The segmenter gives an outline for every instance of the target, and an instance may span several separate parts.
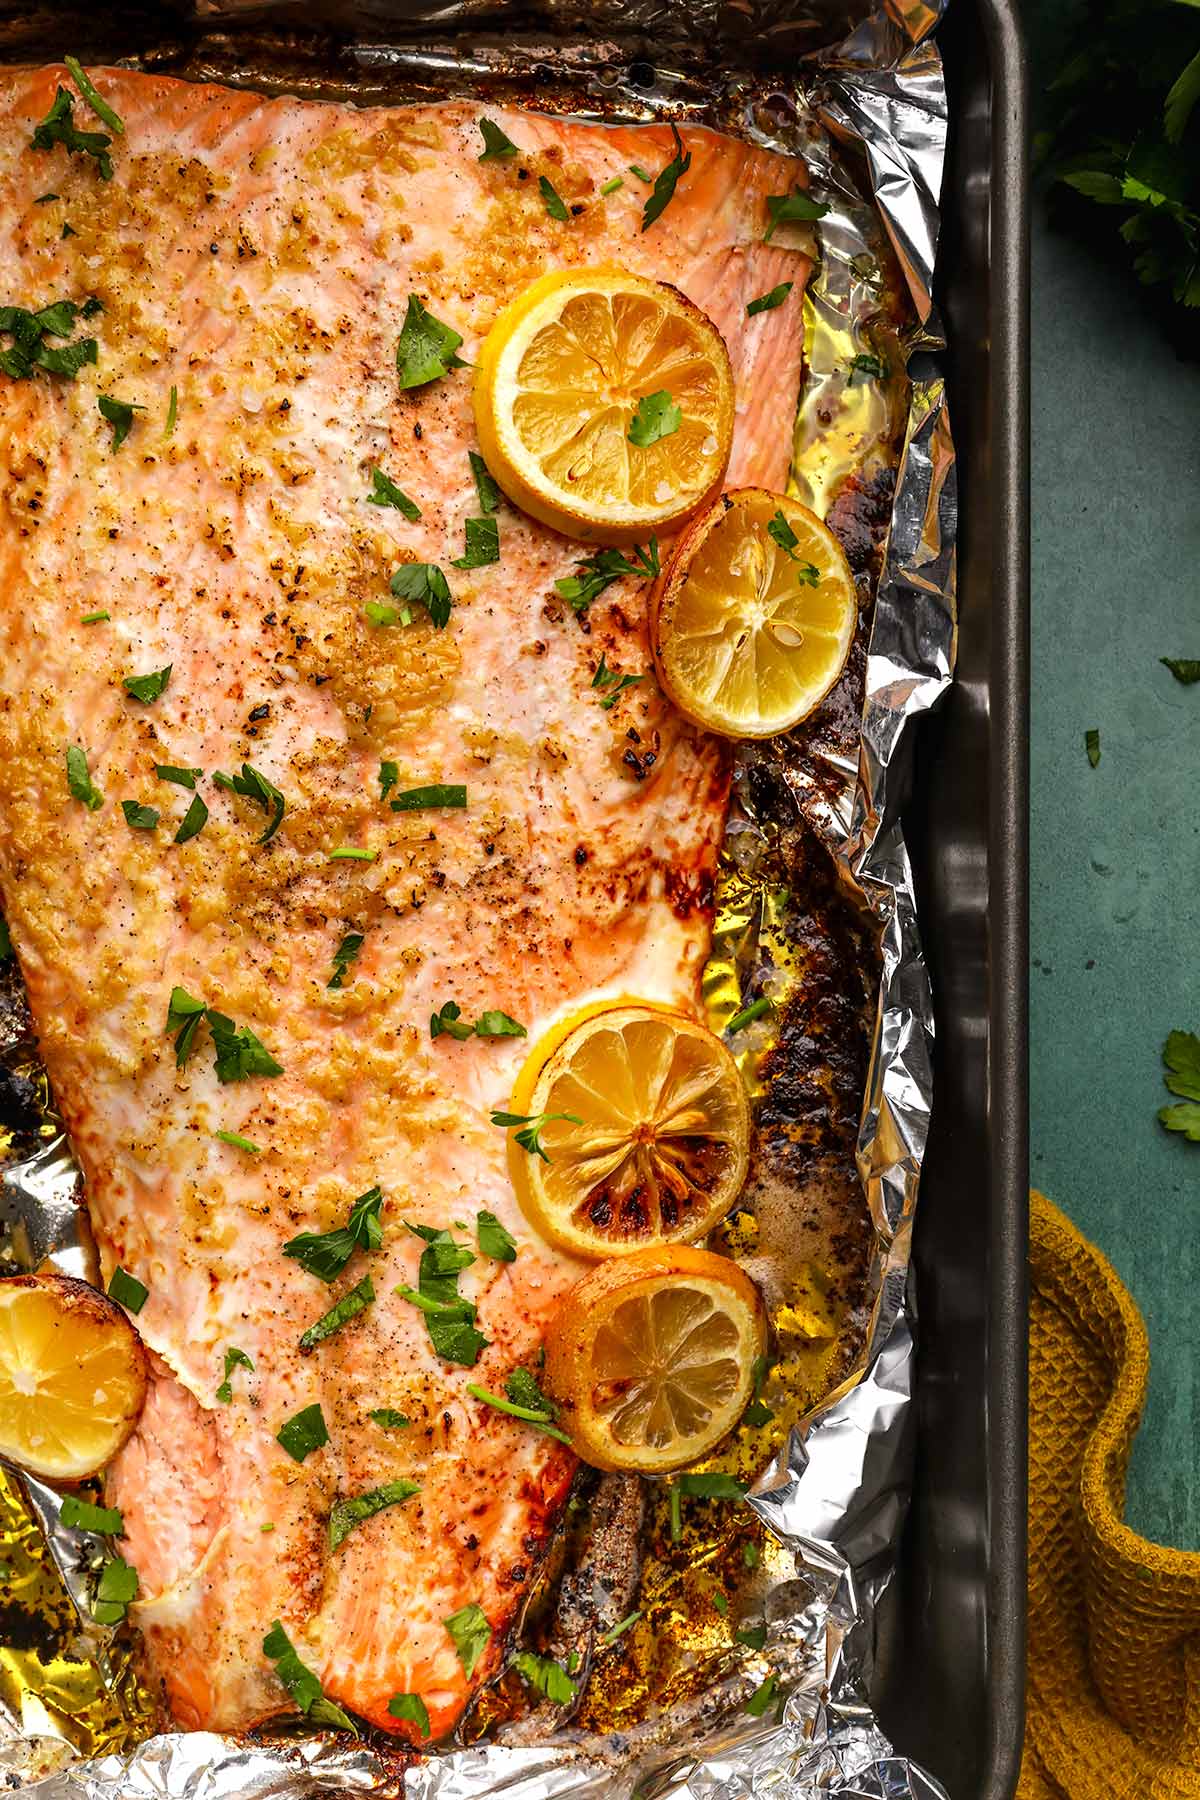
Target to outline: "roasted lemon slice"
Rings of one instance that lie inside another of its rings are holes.
[[[146,1395],[147,1359],[138,1335],[119,1307],[82,1281],[55,1274],[17,1276],[0,1281],[0,1453],[34,1474],[56,1481],[75,1481],[96,1473],[110,1461],[133,1430]]]
[[[661,684],[680,711],[706,729],[732,737],[764,738],[789,730],[815,709],[835,684],[846,662],[858,617],[856,591],[845,556],[834,535],[812,512],[794,500],[760,489],[745,489],[726,494],[693,523],[679,541],[656,586],[651,605],[651,642]]]
[[[729,457],[734,419],[734,388],[728,354],[720,334],[707,316],[674,288],[611,267],[550,273],[529,285],[501,312],[479,352],[474,393],[477,428],[484,459],[497,482],[516,505],[566,536],[617,544],[674,528],[718,489]]]
[[[546,1339],[546,1384],[559,1409],[558,1418],[580,1457],[597,1467],[654,1473],[676,1469],[705,1455],[734,1427],[752,1395],[754,1364],[766,1342],[763,1308],[755,1286],[729,1259],[683,1245],[663,1245],[601,1264],[582,1278],[566,1295]]]
[[[546,1239],[578,1255],[595,1258],[629,1253],[650,1244],[700,1238],[729,1211],[746,1177],[749,1136],[749,1104],[737,1066],[723,1044],[707,1028],[667,1008],[646,1004],[619,1004],[584,1016],[565,1036],[553,1031],[536,1044],[514,1087],[512,1116],[534,1121],[533,1128],[510,1136],[509,1157],[514,1185],[527,1216]]]

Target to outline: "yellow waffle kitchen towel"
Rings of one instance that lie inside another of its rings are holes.
[[[1017,1800],[1200,1800],[1200,1555],[1164,1548],[1140,1538],[1122,1522],[1126,1465],[1143,1404],[1149,1365],[1147,1336],[1140,1314],[1109,1263],[1043,1195],[1031,1195],[1029,1600],[1026,1734]],[[1200,1446],[1189,1440],[1176,1446],[1180,1457],[1196,1457]]]

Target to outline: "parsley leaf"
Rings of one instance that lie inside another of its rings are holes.
[[[506,1383],[507,1399],[480,1385],[472,1383],[467,1384],[467,1392],[474,1398],[495,1410],[530,1424],[543,1433],[569,1446],[570,1438],[554,1424],[555,1413],[551,1404],[540,1391],[534,1378],[525,1369],[517,1369]]]
[[[1200,682],[1200,660],[1162,657],[1159,662],[1168,669],[1177,681],[1186,686]]]
[[[420,509],[379,467],[372,467],[372,491],[365,498],[367,503],[397,509],[410,522],[415,522],[421,518]]]
[[[0,354],[0,368],[13,379],[24,379],[36,368],[73,378],[84,364],[97,361],[97,348],[95,339],[83,339],[56,351],[43,342],[45,336],[68,336],[78,316],[91,316],[90,302],[81,309],[75,302],[64,300],[50,304],[35,312],[13,306],[0,306],[0,332],[14,338],[11,347]]]
[[[480,1210],[476,1216],[476,1231],[477,1243],[481,1254],[502,1262],[511,1263],[517,1259],[517,1242],[494,1214],[487,1210]]]
[[[303,1463],[307,1456],[328,1443],[328,1432],[320,1403],[312,1403],[295,1414],[282,1425],[276,1435],[277,1440],[291,1458],[299,1463]]]
[[[194,791],[197,780],[203,775],[203,770],[169,765],[154,765],[154,773],[158,778]]]
[[[272,815],[266,828],[256,842],[261,845],[267,843],[277,832],[284,816],[287,802],[284,794],[248,762],[243,762],[240,774],[229,775],[217,770],[212,777],[215,785],[249,799]]]
[[[119,1265],[114,1269],[106,1290],[109,1296],[128,1311],[136,1315],[141,1311],[149,1294],[148,1288]]]
[[[232,1384],[232,1376],[235,1368],[242,1367],[253,1373],[255,1365],[249,1355],[238,1347],[226,1347],[224,1354],[224,1378],[215,1391],[215,1398],[218,1403],[231,1404],[233,1399]]]
[[[610,710],[619,698],[622,692],[646,679],[644,675],[622,675],[617,671],[609,669],[603,651],[600,662],[591,682],[592,688],[607,689],[611,688],[612,692],[599,703],[604,710]]]
[[[796,556],[796,550],[799,539],[779,508],[768,523],[767,530],[768,535],[793,561]]]
[[[382,1429],[387,1430],[407,1427],[412,1423],[408,1417],[396,1409],[385,1407],[370,1411],[368,1417]]]
[[[215,1068],[218,1080],[223,1084],[259,1076],[276,1076],[284,1070],[247,1026],[237,1029],[229,1018],[209,1006],[206,1010],[215,1050]]]
[[[539,179],[539,190],[549,216],[559,222],[570,222],[571,216],[566,204],[547,177],[543,174]]]
[[[552,1659],[527,1651],[521,1651],[513,1658],[513,1666],[520,1677],[533,1692],[557,1705],[567,1704],[576,1697],[577,1687],[561,1665]]]
[[[767,1628],[764,1623],[756,1626],[743,1628],[734,1633],[734,1641],[754,1651],[760,1651],[765,1647],[767,1636]]]
[[[1200,1038],[1192,1033],[1175,1030],[1169,1034],[1163,1048],[1164,1080],[1170,1092],[1182,1098],[1184,1104],[1163,1107],[1156,1116],[1166,1129],[1182,1133],[1189,1141],[1200,1142]]]
[[[110,395],[104,394],[98,397],[98,409],[105,420],[113,426],[113,435],[110,448],[115,452],[127,438],[132,427],[135,411],[145,409],[141,405],[121,401]]]
[[[299,1340],[299,1349],[302,1354],[309,1354],[316,1345],[334,1334],[364,1311],[376,1298],[371,1276],[367,1275],[329,1310],[303,1332]]]
[[[465,1675],[470,1680],[490,1641],[491,1629],[486,1616],[477,1603],[470,1603],[458,1610],[445,1620],[445,1626],[454,1644]]]
[[[456,355],[463,342],[462,336],[430,314],[415,294],[410,294],[404,324],[397,344],[396,361],[402,390],[424,385],[447,374],[450,370],[468,366]]]
[[[643,209],[642,228],[643,233],[659,218],[674,196],[678,180],[690,168],[692,159],[690,151],[685,154],[683,142],[675,125],[670,126],[675,146],[675,154],[671,160],[658,174],[654,182],[653,191],[646,201]],[[634,173],[641,175],[642,171],[635,169]]]
[[[283,1254],[299,1262],[306,1271],[329,1284],[336,1280],[348,1263],[356,1248],[369,1251],[378,1249],[382,1242],[382,1225],[379,1216],[383,1201],[382,1190],[376,1185],[353,1201],[346,1226],[321,1234],[305,1232],[283,1245]]]
[[[356,932],[350,932],[344,935],[333,956],[333,970],[330,978],[326,984],[327,989],[339,989],[343,987],[346,974],[350,964],[357,960],[364,941],[364,934]]]
[[[422,1736],[426,1738],[430,1737],[431,1727],[428,1713],[424,1700],[416,1693],[398,1692],[389,1699],[388,1712],[392,1717],[413,1723],[417,1726]]]
[[[435,627],[442,629],[449,623],[452,598],[445,576],[439,566],[422,563],[405,563],[392,575],[389,585],[391,593],[399,599],[420,603],[425,606]]]
[[[329,1520],[329,1541],[331,1550],[337,1550],[355,1527],[385,1508],[401,1503],[420,1492],[420,1484],[406,1479],[395,1479],[377,1488],[347,1499],[336,1501],[331,1510]]]
[[[263,1641],[263,1654],[276,1664],[276,1674],[300,1711],[315,1723],[347,1730],[357,1735],[357,1729],[345,1712],[325,1697],[318,1677],[304,1665],[281,1624],[277,1618]]]
[[[458,1293],[458,1275],[477,1260],[471,1251],[453,1240],[449,1232],[410,1224],[409,1229],[424,1240],[425,1246],[420,1259],[417,1290],[402,1285],[396,1291],[425,1314],[428,1333],[435,1352],[446,1360],[468,1367],[474,1366],[480,1350],[489,1342],[475,1327],[477,1308]]]
[[[482,514],[491,514],[497,510],[502,496],[499,487],[490,473],[482,456],[474,451],[468,451],[468,458],[475,485],[479,507]]]
[[[429,1033],[432,1041],[443,1035],[448,1035],[460,1041],[464,1041],[473,1034],[473,1025],[461,1019],[461,1010],[456,1002],[448,1001],[430,1017]]]
[[[627,434],[629,441],[638,447],[647,448],[679,430],[682,420],[682,409],[673,402],[670,392],[664,389],[641,398],[631,419]]]
[[[173,665],[169,664],[160,670],[140,676],[127,676],[123,678],[123,687],[132,697],[146,704],[153,702],[164,692],[170,679]]]
[[[1101,759],[1100,734],[1097,728],[1088,728],[1084,734],[1085,748],[1089,764],[1094,770],[1098,765]]]
[[[770,1708],[777,1696],[778,1678],[773,1674],[766,1678],[763,1682],[745,1702],[744,1711],[754,1717],[762,1717]]]
[[[175,1033],[175,1051],[177,1067],[183,1067],[194,1047],[194,1040],[207,1011],[205,1001],[195,999],[179,986],[174,986],[171,992],[166,1023],[166,1031]]]
[[[681,1494],[687,1497],[740,1501],[745,1498],[746,1488],[730,1475],[719,1472],[709,1473],[684,1474],[677,1477],[676,1484]]]
[[[506,1013],[498,1009],[490,1009],[481,1013],[474,1026],[475,1035],[484,1038],[525,1037],[527,1032],[525,1027]]]
[[[645,550],[636,545],[632,547],[632,561],[620,550],[609,548],[603,549],[576,563],[577,574],[555,580],[556,590],[577,612],[581,612],[614,582],[624,576],[634,576],[651,580],[661,572],[657,536],[652,536]]]
[[[79,131],[74,125],[73,112],[74,98],[68,90],[59,86],[47,116],[35,126],[30,143],[31,148],[48,151],[61,144],[70,154],[90,155],[96,159],[99,175],[104,180],[111,180],[114,171],[108,151],[113,139],[107,133]]]
[[[806,192],[794,191],[786,195],[770,195],[766,200],[769,222],[763,241],[768,243],[779,225],[813,221],[823,217],[829,212],[829,205],[814,201]]]
[[[115,1557],[106,1562],[101,1569],[91,1609],[93,1617],[100,1623],[114,1625],[126,1618],[128,1605],[136,1599],[140,1586],[137,1571],[120,1557]]]
[[[575,1115],[568,1113],[543,1113],[536,1115],[519,1115],[503,1111],[493,1111],[490,1116],[492,1124],[508,1129],[516,1127],[522,1128],[515,1131],[515,1140],[518,1145],[549,1163],[551,1159],[541,1144],[541,1135],[548,1124],[554,1121],[563,1121],[581,1125],[585,1122]]]
[[[390,802],[391,810],[399,812],[439,809],[458,809],[467,807],[467,794],[465,785],[445,785],[435,784],[402,791]]]
[[[747,316],[754,316],[777,308],[786,300],[794,284],[790,281],[780,284],[747,304],[746,310]]]
[[[493,516],[478,517],[465,520],[465,554],[461,558],[453,559],[452,566],[465,571],[499,562],[500,556],[498,523]]]
[[[125,135],[125,126],[120,117],[99,92],[79,62],[73,55],[67,54],[64,58],[64,62],[75,81],[82,96],[92,110],[109,129],[118,135]]]
[[[379,769],[380,795],[381,801],[386,801],[390,789],[397,785],[399,777],[398,766],[396,762],[391,760],[381,760]]]
[[[181,846],[199,834],[209,817],[208,807],[199,794],[195,794],[192,799],[174,837],[174,843]]]
[[[518,153],[518,148],[499,126],[491,118],[483,117],[477,123],[483,139],[484,148],[478,157],[477,161],[501,160],[515,157]]]
[[[869,353],[859,353],[849,359],[848,366],[851,373],[851,382],[855,373],[860,373],[881,380],[888,374],[887,366],[883,359],[877,355]]]
[[[91,780],[86,752],[78,746],[70,746],[66,752],[67,783],[71,795],[93,812],[103,807],[103,796]]]
[[[160,815],[156,809],[130,800],[121,800],[121,805],[125,819],[132,830],[154,830],[159,823]]]
[[[61,1509],[61,1522],[65,1527],[104,1535],[119,1536],[124,1534],[122,1513],[119,1509],[101,1507],[69,1494],[63,1498]]]

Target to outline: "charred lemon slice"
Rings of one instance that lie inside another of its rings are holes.
[[[785,732],[806,717],[829,693],[846,663],[858,616],[856,590],[844,553],[828,527],[799,502],[758,488],[726,493],[685,531],[664,570],[651,601],[651,640],[661,684],[680,712],[707,729],[731,737],[762,738]]]
[[[674,528],[718,489],[729,457],[734,419],[734,385],[723,337],[705,314],[672,287],[610,267],[552,272],[529,285],[501,312],[479,352],[474,393],[479,442],[488,468],[512,502],[542,522],[571,537],[616,544]]]
[[[26,1470],[54,1481],[75,1481],[96,1473],[110,1461],[132,1432],[145,1398],[148,1362],[139,1337],[119,1307],[87,1284],[60,1274],[17,1276],[0,1281],[0,1452]]]
[[[746,1177],[750,1123],[748,1101],[737,1066],[723,1044],[706,1027],[666,1008],[641,1003],[617,1005],[586,1015],[564,1035],[553,1031],[534,1048],[514,1087],[513,1115],[546,1123],[509,1139],[510,1168],[517,1194],[529,1219],[546,1239],[577,1255],[594,1258],[628,1254],[653,1243],[698,1239],[729,1211]]]
[[[684,1245],[662,1245],[597,1266],[568,1291],[546,1339],[546,1384],[559,1408],[559,1420],[580,1457],[597,1467],[653,1473],[674,1470],[709,1453],[738,1421],[752,1394],[754,1364],[765,1343],[764,1312],[755,1286],[729,1259]]]

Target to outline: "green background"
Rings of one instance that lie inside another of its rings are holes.
[[[1126,1517],[1135,1529],[1161,1542],[1200,1549],[1200,1147],[1163,1132],[1154,1114],[1170,1098],[1161,1082],[1161,1046],[1170,1028],[1200,1031],[1200,686],[1182,688],[1157,661],[1163,655],[1200,658],[1200,362],[1181,362],[1148,313],[1138,283],[1049,226],[1044,202],[1034,191],[1032,261],[1032,635],[1031,1178],[1107,1253],[1144,1314],[1150,1337],[1152,1368],[1147,1408],[1132,1456]],[[1029,0],[1026,9],[1037,111],[1039,86],[1084,14],[1060,0]],[[1088,727],[1101,731],[1101,764],[1092,771],[1083,746]]]

